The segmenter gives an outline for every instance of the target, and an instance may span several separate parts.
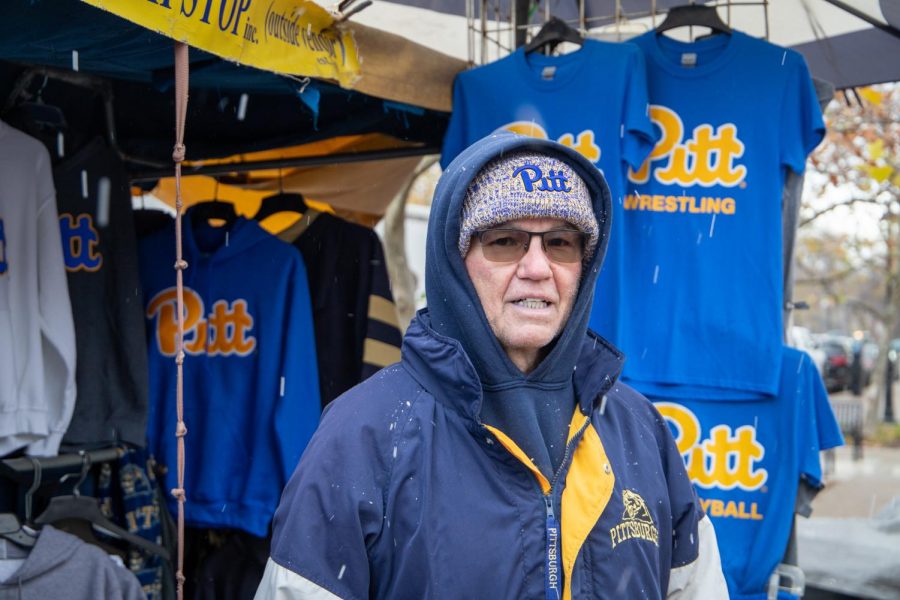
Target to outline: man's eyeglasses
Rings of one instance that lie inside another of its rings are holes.
[[[540,236],[542,249],[551,261],[559,263],[573,263],[582,261],[587,234],[577,230],[563,229],[557,229],[539,232],[535,232],[509,228],[495,228],[474,232],[482,247],[482,253],[487,260],[494,262],[517,262],[527,253],[533,236]]]

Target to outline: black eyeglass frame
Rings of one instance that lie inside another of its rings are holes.
[[[588,242],[588,234],[577,229],[559,228],[543,231],[530,231],[516,228],[502,227],[474,231],[473,236],[477,238],[482,248],[482,253],[486,259],[492,262],[505,263],[517,262],[525,256],[530,248],[531,241],[534,236],[539,236],[541,240],[541,247],[544,253],[551,261],[562,264],[570,264],[581,262],[584,257],[584,252]],[[524,245],[524,249],[517,258],[507,260],[495,259],[490,258],[484,249],[488,247],[484,244],[483,235],[495,232],[503,232],[527,234],[528,238]],[[548,249],[545,236],[554,233],[577,234],[581,241],[579,256],[573,260],[560,260],[553,255],[553,248]]]

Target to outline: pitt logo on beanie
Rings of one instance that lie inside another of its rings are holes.
[[[526,218],[547,218],[564,220],[588,235],[584,258],[585,263],[589,261],[597,245],[599,230],[590,195],[585,183],[568,164],[555,157],[531,152],[516,152],[492,160],[485,164],[469,185],[463,205],[458,245],[461,256],[466,257],[474,232],[514,220]]]

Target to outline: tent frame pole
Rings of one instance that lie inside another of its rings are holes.
[[[360,152],[337,153],[280,159],[201,165],[195,166],[183,165],[183,176],[202,175],[209,176],[286,168],[311,167],[391,159],[440,154],[441,150],[438,146],[416,146],[412,147]],[[152,181],[171,176],[171,169],[131,173],[129,177],[130,182]]]

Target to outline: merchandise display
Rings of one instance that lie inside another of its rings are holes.
[[[669,424],[705,511],[715,527],[723,568],[732,598],[765,600],[770,575],[781,561],[787,547],[800,481],[817,490],[823,486],[819,452],[844,444],[820,376],[811,356],[792,348],[784,347],[779,357],[782,362],[778,395],[773,399],[739,402],[732,401],[651,399]]]
[[[195,208],[190,208],[183,221],[184,258],[190,266],[184,273],[185,331],[185,416],[192,451],[186,453],[185,487],[191,495],[185,507],[186,523],[197,527],[233,527],[261,537],[266,533],[280,493],[317,425],[321,413],[311,307],[306,272],[300,253],[260,228],[255,222],[239,217],[226,226],[214,227],[194,217]],[[172,433],[175,422],[176,291],[172,269],[175,259],[175,232],[173,227],[141,239],[139,252],[147,322],[150,389],[148,444],[157,461],[167,467],[164,489],[175,488],[176,441]],[[170,507],[175,513],[175,501],[169,498]]]
[[[781,203],[785,171],[803,172],[807,155],[825,135],[821,113],[805,62],[799,54],[735,31],[686,44],[651,31],[631,41],[646,54],[651,116],[660,138],[644,165],[629,172],[629,192],[624,199],[621,236],[610,239],[622,252],[624,277],[619,288],[598,287],[597,299],[592,324],[600,327],[602,307],[615,306],[615,329],[610,338],[628,355],[624,376],[638,389],[650,395],[674,397],[753,398],[777,393],[781,358],[773,350],[782,344],[783,285]]]
[[[51,456],[56,454],[71,419],[76,400],[76,340],[62,251],[55,194],[48,152],[39,141],[0,121],[0,230],[0,379],[0,403],[4,413],[0,423],[0,457],[21,449],[29,455]]]

